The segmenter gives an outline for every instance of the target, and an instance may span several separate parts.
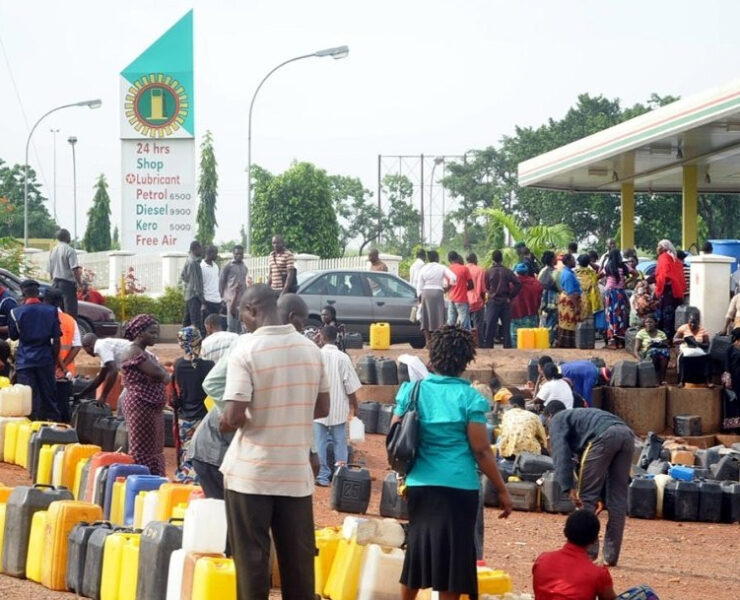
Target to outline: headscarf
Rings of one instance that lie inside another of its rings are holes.
[[[124,336],[127,340],[132,341],[136,339],[141,333],[151,326],[158,324],[158,322],[155,317],[149,314],[139,314],[127,322],[124,331]]]
[[[177,335],[178,344],[184,351],[193,360],[199,357],[201,349],[201,343],[202,339],[200,331],[196,327],[188,326],[180,330]]]
[[[518,275],[526,275],[530,274],[530,266],[523,262],[518,262],[514,268],[514,273]]]
[[[668,254],[672,256],[673,259],[677,259],[677,252],[675,247],[668,239],[664,239],[658,242],[658,246],[664,249]]]

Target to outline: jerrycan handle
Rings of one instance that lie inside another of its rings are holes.
[[[365,468],[365,466],[360,464],[354,463],[348,463],[344,466],[349,469],[360,470],[361,470]]]
[[[180,522],[182,523],[184,522],[184,518],[180,517],[171,517],[168,521],[168,523]]]

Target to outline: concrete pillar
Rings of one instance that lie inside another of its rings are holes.
[[[115,294],[121,283],[121,278],[125,275],[124,270],[124,261],[125,257],[134,255],[134,253],[126,251],[113,251],[108,254],[109,263],[108,284],[108,290],[110,294]]]
[[[634,248],[635,234],[635,212],[634,189],[634,181],[621,183],[621,215],[620,219],[621,243],[621,249]]]
[[[692,256],[690,267],[690,305],[700,308],[702,325],[712,334],[723,329],[730,296],[730,268],[735,262],[735,258],[713,254]]]
[[[401,256],[386,254],[380,254],[379,257],[380,260],[385,263],[388,268],[388,272],[398,275],[399,265],[402,260]],[[369,270],[370,264],[368,261],[367,266]]]
[[[162,254],[162,291],[169,287],[175,288],[179,286],[181,272],[188,255],[188,253],[171,251]]]
[[[294,257],[295,267],[298,273],[301,273],[314,270],[316,269],[314,262],[320,260],[320,256],[309,254],[300,253],[302,254],[295,254]]]
[[[698,192],[697,169],[697,165],[683,165],[683,172],[682,195],[682,246],[684,250],[688,252],[692,244],[698,245],[697,228],[697,202]]]

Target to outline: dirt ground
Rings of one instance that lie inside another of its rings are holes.
[[[740,600],[740,572],[737,567],[740,550],[740,526],[700,523],[678,523],[669,521],[628,519],[620,563],[611,572],[618,592],[638,583],[647,583],[654,588],[662,600]],[[565,516],[542,513],[515,512],[507,521],[498,519],[498,509],[485,508],[485,557],[489,566],[505,570],[511,574],[516,592],[531,592],[531,565],[540,552],[557,548],[563,544],[562,530]],[[370,470],[373,478],[373,492],[367,516],[379,516],[381,482],[387,473],[383,436],[369,435],[366,441],[356,447],[356,462],[364,463]],[[49,591],[37,584],[0,575],[0,598],[38,599],[42,600],[73,599],[75,595]],[[318,487],[315,494],[315,522],[317,527],[340,524],[345,516],[330,509],[330,489]],[[480,356],[478,360],[511,368],[521,368],[529,357],[523,352],[498,350],[489,355]],[[0,462],[0,481],[7,485],[29,484],[25,469]],[[171,360],[180,355],[175,344],[162,344],[155,348],[161,360]],[[587,356],[604,355],[609,364],[626,357],[623,353],[589,351]],[[583,351],[551,351],[558,359],[584,358]],[[168,469],[174,470],[174,450],[166,449]],[[96,364],[86,356],[79,363]],[[276,591],[273,598],[281,597]],[[603,514],[602,525],[607,520]]]

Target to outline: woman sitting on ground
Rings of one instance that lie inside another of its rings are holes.
[[[304,330],[304,335],[320,346],[321,337],[319,333],[322,328],[326,326],[332,326],[336,328],[337,332],[337,338],[335,344],[341,351],[345,351],[345,344],[344,340],[345,332],[345,325],[337,323],[337,318],[336,309],[330,305],[325,305],[321,311],[321,327],[316,327],[306,326]]]
[[[409,521],[406,552],[401,579],[401,599],[408,600],[415,598],[419,589],[428,588],[438,591],[440,600],[456,600],[463,594],[477,594],[476,554],[474,537],[479,497],[479,468],[497,488],[504,518],[511,513],[511,500],[499,472],[487,435],[485,414],[489,409],[487,400],[471,387],[470,382],[460,377],[475,354],[475,346],[471,332],[456,326],[444,326],[430,334],[429,362],[435,373],[415,384],[405,383],[399,391],[392,423],[399,422],[405,412],[415,386],[419,386],[417,407],[420,431],[416,459],[406,478]]]
[[[645,317],[643,327],[637,334],[634,347],[632,350],[634,356],[640,360],[652,360],[661,385],[665,385],[666,373],[670,355],[670,351],[667,337],[665,333],[657,328],[657,319],[652,314]]]

